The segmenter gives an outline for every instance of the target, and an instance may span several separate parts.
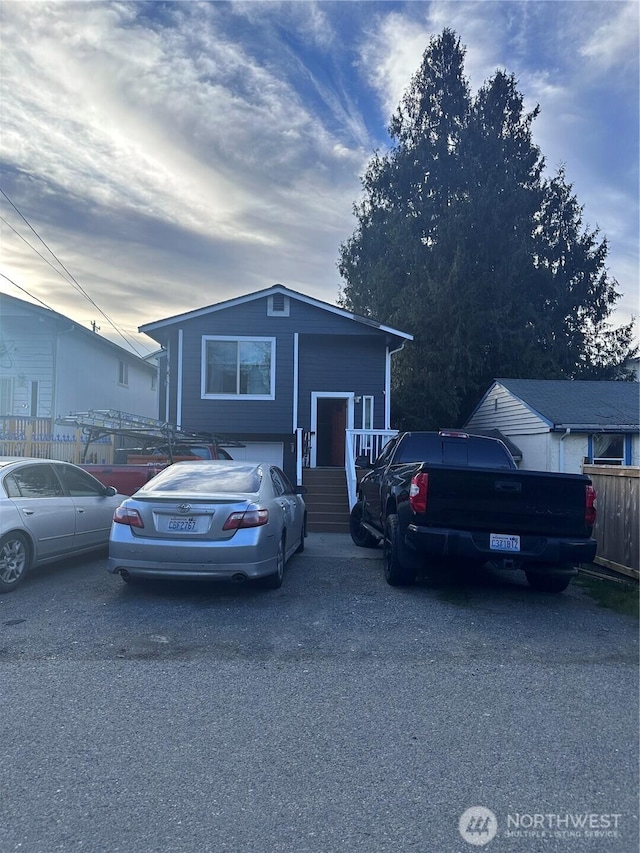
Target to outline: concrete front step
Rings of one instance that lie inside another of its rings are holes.
[[[349,525],[348,521],[344,522],[336,521],[312,520],[309,517],[307,527],[308,531],[314,533],[336,533],[349,534]]]

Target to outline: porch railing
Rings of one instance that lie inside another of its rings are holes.
[[[371,463],[376,459],[386,442],[398,434],[398,430],[381,430],[347,429],[345,440],[345,466],[349,503],[350,510],[355,505],[357,496],[357,475],[355,463],[357,457],[366,455]]]

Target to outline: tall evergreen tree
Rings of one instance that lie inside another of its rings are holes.
[[[578,378],[599,379],[632,378],[624,374],[624,363],[638,351],[633,345],[633,322],[613,329],[607,320],[620,296],[617,290],[617,281],[609,276],[606,266],[608,247],[606,238],[600,239],[598,228],[591,231],[583,227],[583,212],[562,167],[555,176],[545,182],[543,203],[538,214],[539,225],[536,258],[536,268],[543,273],[546,285],[544,301],[538,333],[542,344],[559,375]]]
[[[388,153],[375,154],[362,180],[363,200],[354,208],[357,228],[340,249],[339,268],[345,282],[340,300],[347,307],[413,333],[415,338],[396,359],[394,374],[395,421],[406,428],[451,426],[465,416],[495,376],[554,378],[613,375],[630,351],[631,329],[607,330],[606,320],[618,295],[604,269],[607,241],[597,242],[597,233],[583,234],[580,209],[560,173],[553,181],[543,181],[544,159],[532,141],[531,128],[539,109],[526,113],[514,76],[498,70],[472,100],[464,73],[464,50],[455,34],[447,29],[429,43],[420,66],[391,121],[389,131],[393,143]]]

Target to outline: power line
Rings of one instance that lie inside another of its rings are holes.
[[[18,289],[26,294],[49,310],[54,311],[55,309],[48,305],[40,299],[19,285],[10,278],[4,273],[0,273],[0,275],[8,281]]]
[[[118,335],[132,348],[138,357],[143,357],[130,337],[129,341],[125,335],[109,316],[105,313],[89,295],[33,227],[1,187],[0,192],[5,198],[28,227],[66,273],[69,278],[67,279],[25,239],[8,223],[2,217],[2,221],[10,227],[28,245],[59,274],[63,277],[63,279],[74,286],[96,309],[107,321]]]
[[[45,308],[59,315],[59,312],[26,289],[18,284],[12,279],[4,273],[0,272],[0,277],[4,278],[7,281],[19,290],[40,304]],[[92,330],[96,331],[100,329],[100,327],[96,327]],[[140,358],[145,358],[145,356],[141,356],[138,354]],[[95,326],[95,320],[91,325]],[[151,350],[147,355],[150,355]]]

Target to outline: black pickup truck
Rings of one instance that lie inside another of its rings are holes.
[[[353,541],[361,547],[377,547],[382,540],[385,578],[393,586],[413,584],[418,571],[436,562],[475,567],[490,561],[503,567],[524,569],[531,588],[552,592],[564,591],[577,571],[575,565],[594,560],[597,542],[591,537],[595,516],[595,491],[588,476],[519,470],[502,440],[449,430],[437,432],[406,432],[389,440],[372,466],[364,457],[356,459],[356,466],[371,468],[359,482],[357,502],[351,511],[350,528]]]

